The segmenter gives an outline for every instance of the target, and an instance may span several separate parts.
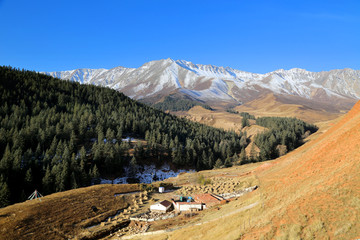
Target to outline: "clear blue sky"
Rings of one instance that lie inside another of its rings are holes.
[[[110,68],[118,66],[137,67],[148,61],[167,58],[188,60],[197,63],[231,67],[246,71],[263,73],[282,68],[287,69],[296,67],[316,71],[344,68],[360,69],[360,0],[311,0],[282,0],[224,0],[220,1],[172,0],[156,0],[136,1],[110,0],[98,1],[84,0],[34,1],[0,0],[0,64],[37,71],[48,71],[67,70],[79,68]]]

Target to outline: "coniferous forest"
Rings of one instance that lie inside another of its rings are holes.
[[[317,126],[305,122],[295,118],[273,117],[264,117],[256,119],[256,124],[265,127],[269,129],[269,130],[261,134],[258,134],[255,138],[255,144],[260,148],[260,152],[258,157],[258,161],[262,161],[276,158],[298,147],[303,143],[303,139],[310,135],[318,130]]]
[[[163,101],[155,104],[152,106],[160,110],[164,111],[168,110],[173,111],[187,111],[191,109],[192,107],[196,106],[200,106],[206,109],[212,110],[210,109],[212,108],[208,105],[195,101],[188,99],[184,99],[178,98],[171,96],[167,96]]]
[[[277,119],[265,118],[257,119],[257,124],[271,129],[255,138],[255,142],[261,150],[259,157],[248,159],[244,154],[248,141],[245,134],[218,129],[179,118],[130,99],[121,93],[111,89],[56,79],[49,76],[30,71],[16,69],[4,66],[0,69],[0,207],[24,200],[36,189],[45,194],[91,185],[100,177],[121,176],[124,166],[135,170],[136,166],[148,162],[159,163],[168,162],[175,166],[200,170],[232,165],[236,162],[243,163],[272,159],[279,155],[278,145],[283,145],[289,151],[300,145],[304,134],[315,131],[316,127],[295,119]],[[136,143],[122,140],[129,137],[143,140]]]
[[[0,205],[4,206],[11,203],[22,201],[36,189],[45,194],[90,185],[98,176],[120,175],[124,165],[138,164],[147,159],[154,161],[168,161],[179,167],[189,167],[199,169],[210,169],[214,167],[216,160],[223,162],[246,146],[246,141],[240,141],[242,135],[217,129],[176,117],[139,103],[114,90],[106,88],[60,80],[34,72],[14,69],[10,67],[0,67],[0,92],[1,96],[0,121]],[[134,137],[146,140],[146,147],[140,142],[132,147],[128,141],[120,141],[126,137]],[[136,152],[129,154],[129,148],[134,148]]]

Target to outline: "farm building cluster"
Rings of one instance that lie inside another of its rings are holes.
[[[153,212],[163,212],[163,213],[167,212],[171,210],[175,210],[176,212],[193,211],[199,211],[207,208],[208,207],[213,206],[217,204],[220,204],[223,199],[220,197],[212,194],[206,193],[202,194],[197,194],[193,196],[195,197],[188,196],[190,197],[180,196],[176,201],[175,199],[167,200],[160,201],[150,206],[150,211]]]
[[[162,200],[150,205],[149,211],[146,213],[131,217],[130,220],[143,221],[151,222],[152,221],[162,220],[174,217],[178,215],[183,212],[186,213],[191,213],[199,211],[221,204],[225,203],[232,198],[240,196],[247,192],[255,190],[258,187],[256,186],[248,188],[241,190],[243,191],[235,192],[230,195],[226,195],[222,196],[221,194],[203,193],[192,194],[192,196],[175,195],[174,198]],[[164,193],[164,187],[159,188],[159,193]]]

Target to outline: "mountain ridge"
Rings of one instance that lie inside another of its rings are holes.
[[[169,58],[147,62],[138,68],[117,67],[110,69],[89,69],[85,68],[65,71],[49,72],[43,73],[59,78],[84,83],[109,87],[122,92],[132,98],[139,100],[147,100],[154,102],[162,97],[174,92],[179,92],[196,100],[213,103],[222,102],[236,104],[247,102],[253,100],[266,93],[272,92],[276,94],[300,97],[316,101],[341,103],[342,107],[348,109],[360,98],[360,71],[348,68],[317,72],[311,72],[304,69],[294,68],[289,70],[279,69],[265,74],[253,73],[231,68],[211,65],[195,64],[185,60],[174,60]]]

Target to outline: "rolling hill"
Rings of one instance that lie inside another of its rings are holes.
[[[337,108],[332,105],[326,104],[320,104],[316,102],[303,99],[299,98],[291,98],[279,95],[274,95],[273,93],[269,93],[269,94],[262,96],[257,99],[236,107],[233,109],[239,112],[247,112],[258,117],[270,116],[279,117],[295,117],[304,121],[312,123],[320,122],[329,120],[334,119],[342,115],[346,111],[341,111],[339,112]]]
[[[167,163],[183,168],[211,169],[219,157],[222,161],[240,151],[247,143],[239,144],[243,133],[228,132],[189,121],[160,111],[138,102],[112,89],[91,85],[83,85],[75,82],[59,80],[43,74],[6,67],[0,67],[0,207],[23,200],[36,189],[45,194],[72,189],[92,184],[101,178],[132,177],[131,171],[136,172],[138,168],[146,163],[160,164]],[[143,140],[134,144],[125,139],[134,137]],[[210,161],[206,156],[212,156]]]
[[[360,154],[358,150],[360,139],[360,101],[348,114],[325,125],[301,147],[282,157],[271,162],[250,164],[230,168],[204,171],[197,173],[188,173],[164,181],[180,186],[198,186],[194,183],[200,174],[215,181],[227,179],[231,184],[232,179],[247,185],[257,184],[258,190],[238,198],[226,204],[203,211],[193,218],[186,218],[167,220],[163,223],[155,224],[150,229],[162,229],[173,226],[165,232],[159,231],[146,235],[135,235],[130,239],[295,239],[355,239],[360,237],[360,190],[359,162]],[[101,185],[49,195],[42,201],[29,201],[0,209],[0,228],[3,233],[1,239],[21,236],[26,239],[45,239],[50,236],[55,239],[61,239],[65,237],[82,236],[86,239],[91,239],[96,235],[81,235],[88,233],[86,226],[101,221],[108,215],[114,213],[114,209],[126,207],[132,202],[115,203],[114,193],[130,191],[137,188],[136,184],[123,189],[119,186]],[[57,210],[57,221],[50,214],[55,211],[50,205],[64,202],[68,205],[63,212]],[[104,196],[104,201],[99,208],[104,215],[91,212],[91,205],[100,206],[97,192]],[[109,234],[112,226],[119,226],[123,220],[116,220],[108,225],[104,224],[105,232]],[[70,211],[78,211],[84,209],[83,213],[72,219]],[[49,220],[42,213],[43,206],[48,206]],[[105,239],[120,239],[115,234]],[[9,231],[5,226],[14,226],[13,231]],[[35,227],[37,222],[42,224],[40,229]],[[88,195],[85,204],[81,199]],[[113,209],[113,204],[119,204]]]
[[[354,106],[352,110],[333,125],[328,126],[326,130],[320,131],[315,138],[296,150],[274,161],[260,164],[248,173],[258,179],[259,190],[249,195],[236,200],[227,207],[223,207],[226,211],[218,210],[218,213],[204,223],[205,217],[200,217],[197,223],[172,232],[151,237],[151,239],[239,239],[356,239],[360,237],[360,178],[359,174],[360,168],[359,160],[360,156],[358,143],[360,142],[360,102]],[[242,211],[236,211],[241,206],[250,206]]]

